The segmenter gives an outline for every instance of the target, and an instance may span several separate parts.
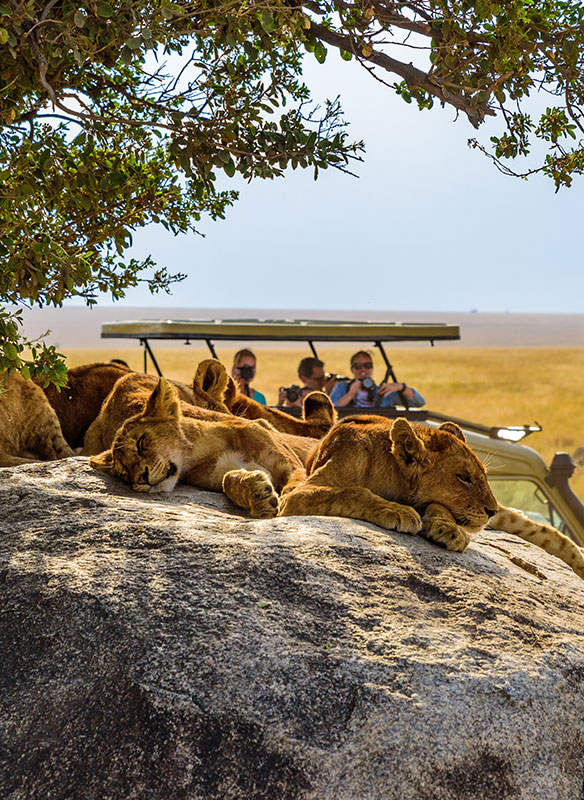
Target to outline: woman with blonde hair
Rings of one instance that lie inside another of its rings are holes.
[[[266,406],[266,397],[249,385],[255,376],[256,370],[256,358],[254,354],[251,350],[245,348],[238,351],[234,357],[231,375],[235,381],[241,393]]]

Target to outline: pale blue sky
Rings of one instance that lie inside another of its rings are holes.
[[[453,109],[419,112],[368,76],[355,62],[345,63],[332,52],[322,68],[307,56],[305,76],[316,98],[340,96],[352,137],[366,140],[365,163],[356,165],[359,180],[330,169],[314,182],[311,170],[290,172],[282,180],[237,184],[241,197],[222,222],[200,221],[199,228],[207,237],[187,236],[174,238],[158,225],[136,233],[131,254],[140,258],[150,253],[159,264],[190,274],[182,284],[175,286],[172,297],[152,296],[140,289],[129,292],[124,306],[279,308],[446,311],[581,312],[584,282],[581,230],[584,178],[576,179],[573,187],[554,194],[553,182],[539,177],[526,181],[502,176],[484,156],[467,148],[467,139],[477,134],[462,116],[456,123]],[[477,135],[485,143],[490,133],[485,126]]]

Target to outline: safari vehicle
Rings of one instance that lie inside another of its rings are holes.
[[[479,457],[488,464],[490,482],[497,499],[504,505],[520,509],[535,521],[548,523],[570,536],[579,546],[584,546],[584,506],[572,491],[568,482],[575,468],[568,453],[557,453],[548,467],[537,452],[519,443],[525,437],[541,430],[539,425],[491,427],[424,409],[408,409],[406,398],[402,397],[403,407],[378,409],[338,408],[339,417],[363,413],[375,413],[390,417],[401,416],[416,422],[435,426],[447,420],[454,421],[464,430],[468,443]],[[433,345],[435,341],[460,339],[459,326],[440,324],[291,320],[234,319],[230,320],[146,320],[104,323],[101,338],[137,339],[144,349],[144,372],[148,369],[149,357],[158,375],[161,371],[150,343],[157,340],[205,341],[213,357],[218,357],[214,343],[226,341],[254,342],[306,342],[314,356],[318,357],[315,342],[359,342],[374,346],[379,350],[386,367],[385,379],[397,380],[383,343],[425,341]],[[294,415],[300,414],[300,408],[281,408]]]

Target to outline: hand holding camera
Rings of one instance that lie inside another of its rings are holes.
[[[373,400],[375,396],[377,386],[372,378],[368,376],[361,379],[355,378],[349,386],[347,394],[352,399],[356,396],[359,391],[367,391],[368,400]]]
[[[242,379],[242,380],[247,382],[251,380],[254,376],[255,372],[255,368],[248,364],[243,364],[237,368]]]
[[[361,388],[367,392],[369,401],[374,399],[377,386],[372,378],[367,376],[360,380]]]
[[[285,399],[291,404],[297,402],[301,395],[301,386],[294,384],[287,387],[279,387],[279,404],[282,404]]]

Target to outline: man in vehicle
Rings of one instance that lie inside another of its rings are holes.
[[[311,391],[322,391],[329,394],[337,380],[337,376],[327,376],[324,371],[324,362],[315,357],[306,357],[299,362],[298,369],[298,375],[300,382],[299,386],[293,385],[286,387],[281,387],[279,391],[278,405],[289,406],[302,406],[303,397]]]

